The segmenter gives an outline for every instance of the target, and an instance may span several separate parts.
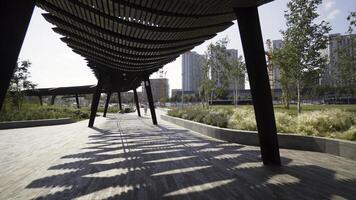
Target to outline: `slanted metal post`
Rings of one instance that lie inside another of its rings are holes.
[[[152,121],[154,125],[157,125],[157,120],[155,110],[154,102],[151,89],[151,86],[150,81],[148,76],[144,82],[146,92],[150,110]]]
[[[55,101],[56,95],[53,95],[51,99],[51,105],[54,105]]]
[[[0,44],[1,42],[0,51],[1,62],[0,73],[0,110],[1,110],[14,70],[17,63],[18,58],[27,30],[33,11],[35,4],[33,0],[17,1],[8,1],[6,0],[1,2],[0,10],[1,16],[1,31]]]
[[[40,105],[43,106],[43,100],[41,95],[37,96],[39,97]]]
[[[98,79],[98,84],[97,84],[95,93],[93,95],[91,106],[91,112],[88,127],[93,127],[97,111],[98,106],[99,104],[101,93],[103,86],[103,82],[101,78]]]
[[[80,104],[78,94],[75,94],[76,102],[78,110],[79,108],[80,110]]]
[[[104,110],[103,117],[106,117],[107,112],[110,100],[111,95],[110,91],[108,94],[107,92],[107,96]]]
[[[134,97],[135,102],[138,116],[141,117],[140,109],[138,97],[136,89],[133,89]]]
[[[121,96],[121,92],[116,93],[118,94],[119,108],[121,111],[122,109]]]
[[[242,43],[248,74],[255,113],[262,157],[263,163],[266,165],[281,165],[279,150],[278,140],[275,119],[271,91],[268,77],[266,60],[265,59],[265,54],[258,13],[258,7],[246,7],[244,8],[233,8],[237,17]]]

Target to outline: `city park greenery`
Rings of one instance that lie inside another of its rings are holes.
[[[356,140],[356,106],[352,105],[305,105],[301,114],[301,107],[302,93],[307,97],[320,97],[331,92],[337,95],[351,95],[356,93],[356,80],[355,45],[355,39],[352,35],[356,22],[356,12],[351,12],[347,19],[350,24],[347,33],[352,42],[337,50],[339,63],[335,63],[337,72],[335,76],[341,82],[336,85],[327,85],[319,86],[318,81],[321,74],[325,72],[328,61],[326,56],[322,55],[322,50],[326,49],[328,42],[328,34],[331,29],[330,24],[324,21],[316,22],[318,16],[317,9],[322,0],[291,0],[287,5],[288,9],[285,13],[287,29],[281,32],[283,36],[283,46],[279,49],[266,48],[269,59],[269,65],[280,69],[280,80],[276,80],[281,84],[283,94],[282,99],[285,105],[275,105],[275,114],[278,133],[291,133],[352,140]],[[206,58],[203,67],[203,77],[201,91],[205,103],[209,100],[223,98],[226,90],[231,78],[245,72],[245,65],[241,57],[236,63],[232,63],[227,51],[228,40],[224,39],[209,46],[206,54]],[[220,127],[244,130],[256,130],[256,122],[252,106],[238,106],[208,106],[208,110],[198,106],[179,108],[174,108],[169,111],[168,115]],[[223,81],[220,85],[210,76],[216,70],[220,76],[218,79]],[[291,100],[297,101],[297,105],[290,105]],[[235,65],[236,72],[231,71]]]
[[[19,61],[15,67],[14,74],[11,80],[8,92],[5,99],[4,104],[0,113],[0,121],[15,121],[28,120],[47,119],[70,118],[76,121],[86,119],[88,119],[90,115],[90,107],[83,107],[77,110],[76,105],[69,106],[57,105],[45,105],[41,106],[39,100],[26,100],[23,90],[34,89],[37,85],[29,81],[30,75],[29,69],[32,64],[28,59],[23,61]],[[115,113],[119,112],[119,108],[113,107],[109,107],[108,112]],[[104,108],[99,106],[98,112],[103,112]]]
[[[278,133],[290,133],[314,136],[327,137],[350,140],[356,141],[356,106],[352,105],[304,105],[304,111],[302,114],[298,114],[296,105],[291,105],[291,109],[287,109],[283,106],[277,105],[275,107],[275,114],[277,129]],[[226,128],[255,131],[257,130],[253,107],[250,105],[241,106],[212,106],[208,109],[203,109],[202,106],[194,106],[182,108],[173,108],[168,111],[168,115],[210,125]]]

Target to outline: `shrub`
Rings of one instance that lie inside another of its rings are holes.
[[[212,111],[214,112],[210,112],[202,119],[203,121],[203,123],[210,125],[221,127],[225,128],[226,126],[227,128],[228,120],[227,116],[223,113],[216,112]]]
[[[275,117],[276,121],[277,131],[283,133],[291,133],[295,132],[295,125],[296,123],[292,116],[287,113],[283,112],[275,112]]]
[[[321,111],[317,111],[307,112],[302,114],[297,117],[297,126],[296,131],[302,133],[309,135],[326,136],[328,133],[345,131],[349,129],[352,125],[354,120],[352,115],[339,109],[330,109],[332,110]]]
[[[246,130],[250,130],[252,131],[257,130],[256,122],[255,120],[255,116],[253,110],[249,108],[238,108],[233,111],[233,113],[229,119],[228,123],[228,127],[233,129]]]
[[[206,115],[207,116],[209,113],[209,111],[203,110],[201,111],[197,114],[195,116],[193,120],[197,122],[204,123],[204,119]]]
[[[167,112],[167,113],[169,116],[181,118],[184,113],[183,114],[183,109],[173,108],[172,109]]]
[[[2,112],[0,115],[0,121],[15,121],[26,120],[49,119],[64,118],[68,117],[76,121],[89,118],[89,111],[84,110],[79,110],[75,108],[68,108],[57,106],[41,106],[28,104],[23,106],[20,111],[6,112]]]
[[[323,136],[356,141],[356,115],[352,115],[352,113],[337,109],[330,109],[323,111],[308,111],[298,116],[293,115],[291,112],[276,110],[275,115],[277,130],[281,133],[295,133],[305,135]],[[180,109],[174,108],[169,111],[168,115],[207,124],[210,125],[235,129],[256,131],[257,129],[253,107],[244,107],[233,109],[216,107],[209,110],[198,107],[192,107]]]

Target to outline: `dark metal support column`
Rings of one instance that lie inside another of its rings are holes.
[[[37,96],[39,97],[40,105],[43,106],[43,101],[42,96]]]
[[[263,163],[266,165],[281,165],[280,158],[278,141],[271,91],[268,77],[266,60],[265,59],[265,54],[258,13],[258,7],[247,7],[245,8],[235,8],[234,10],[236,14],[238,22],[247,69],[253,101],[256,119],[262,157]]]
[[[35,5],[33,0],[19,1],[13,1],[2,1],[0,7],[1,19],[0,17],[1,24],[0,51],[1,60],[0,75],[0,110],[1,110],[9,85],[12,76],[14,71],[21,48],[33,11]]]
[[[138,97],[136,89],[133,89],[134,97],[135,102],[137,111],[139,117],[141,117],[140,109]]]
[[[121,96],[121,94],[122,93],[118,92],[118,99],[119,105],[119,109],[122,110]]]
[[[79,108],[80,110],[80,104],[78,94],[75,94],[76,102],[78,110]]]
[[[105,105],[104,110],[103,117],[106,117],[107,112],[110,100],[111,94],[112,93],[107,93],[107,96]]]
[[[157,125],[157,120],[155,111],[154,102],[151,89],[150,81],[148,77],[147,77],[145,81],[144,80],[146,93],[147,94],[147,98],[149,105],[152,121],[154,125]]]
[[[88,127],[93,127],[97,111],[97,110],[99,103],[102,89],[103,85],[103,81],[99,77],[95,93],[93,95],[91,106],[91,112]]]
[[[55,101],[56,95],[53,95],[51,99],[51,105],[54,105]]]

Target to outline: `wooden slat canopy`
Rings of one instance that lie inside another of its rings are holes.
[[[167,64],[173,61],[181,54],[191,49],[216,35],[216,33],[224,30],[233,24],[232,22],[236,17],[232,7],[231,0],[168,0],[80,0],[76,1],[68,0],[37,0],[37,5],[48,12],[42,16],[55,26],[54,31],[64,36],[62,40],[75,52],[85,58],[97,77],[101,76],[104,80],[103,87],[107,90],[119,88],[125,90],[136,88],[145,77]],[[261,4],[268,1],[252,1],[256,5]]]
[[[55,25],[54,31],[64,36],[62,39],[74,52],[84,57],[98,79],[92,99],[90,120],[88,126],[93,127],[101,92],[108,92],[105,109],[107,109],[111,92],[118,92],[120,98],[120,92],[134,90],[143,82],[146,91],[153,124],[157,123],[149,75],[165,65],[173,61],[181,54],[204,42],[232,25],[233,20],[238,19],[238,23],[255,112],[257,127],[259,134],[262,158],[265,165],[280,165],[280,159],[277,134],[271,93],[266,66],[265,54],[258,13],[258,6],[273,0],[35,0],[13,1],[2,1],[0,8],[2,15],[0,20],[5,28],[1,32],[4,36],[0,38],[1,44],[2,67],[0,67],[0,110],[4,100],[18,57],[35,4],[48,12],[43,15],[47,21]],[[140,108],[136,96],[136,107]]]

